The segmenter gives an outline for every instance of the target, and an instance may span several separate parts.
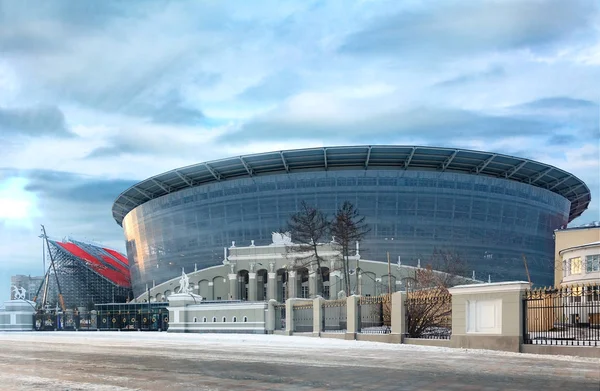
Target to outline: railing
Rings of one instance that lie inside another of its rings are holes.
[[[347,326],[347,299],[342,299],[340,300],[330,300],[322,302],[322,331],[328,333],[342,333],[346,332]]]
[[[285,330],[286,328],[286,307],[285,303],[278,303],[274,305],[275,315],[275,330]]]
[[[561,345],[588,346],[600,346],[600,285],[577,285],[555,289],[547,288],[528,290],[525,294],[523,300],[523,318],[524,344]]]
[[[33,320],[34,330],[39,331],[54,331],[93,330],[97,330],[97,314],[88,312],[82,313],[70,311],[64,313],[62,312],[48,311],[50,312],[38,313],[33,315]]]
[[[386,334],[391,333],[391,296],[388,294],[372,297],[360,297],[358,306],[359,322],[359,332],[366,334]]]
[[[168,310],[164,308],[156,308],[158,309],[142,310],[120,311],[98,311],[98,330],[130,330],[153,331],[164,331],[168,329],[169,321],[169,317]]]
[[[313,332],[313,305],[312,300],[311,302],[301,303],[294,304],[292,308],[294,324],[294,332]]]
[[[411,338],[434,339],[450,339],[452,332],[452,297],[445,289],[439,288],[425,290],[412,292],[408,293],[405,303],[406,329],[405,336]]]

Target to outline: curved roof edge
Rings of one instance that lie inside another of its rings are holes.
[[[499,178],[524,183],[551,191],[568,199],[571,203],[569,222],[581,215],[587,208],[591,200],[590,190],[584,182],[572,174],[553,166],[528,159],[495,153],[453,148],[389,145],[366,145],[362,146],[341,146],[288,150],[238,156],[196,164],[172,170],[152,177],[140,182],[121,193],[113,203],[112,212],[114,220],[122,226],[123,218],[133,209],[151,200],[176,191],[231,179],[286,173],[335,170],[358,168],[366,170],[373,169],[422,170],[455,172]]]

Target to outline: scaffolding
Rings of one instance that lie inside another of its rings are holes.
[[[64,305],[68,310],[77,308],[91,310],[95,304],[106,303],[124,303],[132,299],[132,294],[129,271],[126,258],[116,251],[83,241],[68,238],[62,241],[47,239],[50,253],[55,265],[55,269],[50,268],[41,288],[44,287],[46,308],[59,308],[59,299],[61,292],[64,301]]]

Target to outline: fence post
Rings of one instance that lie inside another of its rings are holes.
[[[352,340],[356,339],[356,334],[359,330],[360,323],[359,300],[361,296],[354,295],[346,297],[347,303],[347,328],[345,336],[345,340]]]
[[[395,340],[397,339],[399,343],[403,342],[404,335],[406,331],[406,310],[405,306],[406,294],[403,292],[393,292],[391,299],[391,334],[396,335]]]
[[[267,312],[265,328],[268,334],[272,334],[275,329],[276,325],[276,312],[275,305],[277,301],[273,299],[272,299],[268,301],[267,310]]]
[[[294,330],[294,321],[293,310],[293,306],[296,300],[292,299],[287,299],[286,302],[286,326],[285,335],[292,335]]]
[[[313,301],[313,336],[319,337],[322,330],[323,321],[322,323],[322,305],[323,297],[317,296]]]

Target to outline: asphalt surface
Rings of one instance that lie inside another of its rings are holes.
[[[557,390],[600,391],[600,360],[459,350],[299,337],[225,335],[177,335],[162,333],[49,332],[45,333],[0,333],[0,390],[7,390],[252,390],[487,390]]]

